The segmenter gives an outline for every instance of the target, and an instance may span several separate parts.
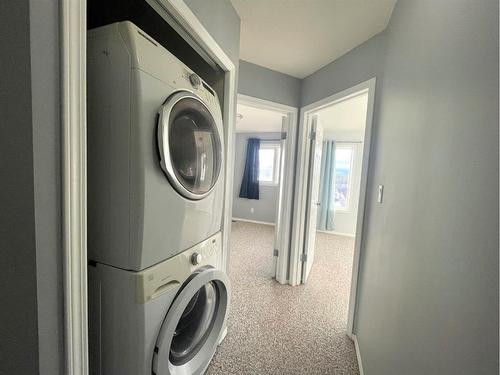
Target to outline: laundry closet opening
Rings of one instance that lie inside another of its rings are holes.
[[[224,222],[226,202],[228,136],[231,126],[224,114],[224,95],[230,96],[231,83],[226,86],[226,73],[215,64],[194,41],[181,35],[183,31],[162,5],[169,5],[153,0],[88,0],[87,69],[88,283],[89,370],[92,375],[116,374],[125,375],[148,374],[200,374],[205,372],[218,346],[226,336],[231,287],[225,267]]]

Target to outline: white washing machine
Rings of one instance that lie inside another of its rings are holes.
[[[224,153],[222,117],[217,95],[203,80],[153,39],[130,22],[120,22],[89,31],[87,52],[88,60],[88,243],[89,259],[123,269],[139,271],[163,261],[201,242],[221,230],[223,207],[223,157]]]
[[[89,289],[90,375],[196,375],[204,373],[223,335],[229,302],[229,285],[226,274],[216,268],[217,256],[221,248],[220,232],[190,249],[143,271],[136,272],[96,263],[89,265]]]

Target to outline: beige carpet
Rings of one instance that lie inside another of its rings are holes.
[[[353,251],[353,239],[322,233],[317,234],[315,260],[307,285],[295,287],[279,285],[270,276],[274,227],[234,221],[231,236],[230,277],[232,284],[232,297],[231,310],[228,322],[228,334],[216,353],[207,373],[211,375],[232,374],[247,374],[264,375],[268,374],[307,375],[319,374],[348,375],[359,374],[353,342],[345,335]]]

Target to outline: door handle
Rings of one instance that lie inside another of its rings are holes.
[[[201,167],[200,180],[203,181],[205,180],[206,168],[206,160],[207,156],[205,152],[204,151],[201,155],[200,161]]]
[[[153,292],[151,295],[151,299],[154,299],[171,289],[181,284],[180,283],[180,282],[176,280],[172,280],[158,286]]]

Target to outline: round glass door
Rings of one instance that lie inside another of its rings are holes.
[[[229,300],[229,282],[226,275],[222,272],[213,268],[205,268],[194,274],[186,281],[170,307],[159,332],[153,357],[153,373],[159,375],[202,374],[208,365],[216,349],[221,334],[224,328],[228,310]]]
[[[199,289],[191,299],[183,312],[174,332],[169,354],[170,362],[174,365],[181,365],[189,361],[192,357],[203,344],[207,337],[213,325],[218,301],[218,291],[216,285],[211,282]]]
[[[170,97],[160,111],[158,134],[158,141],[162,167],[175,189],[184,196],[191,199],[200,199],[208,195],[216,183],[220,173],[222,161],[222,146],[217,124],[212,114],[205,104],[194,94],[186,92],[179,92]]]

